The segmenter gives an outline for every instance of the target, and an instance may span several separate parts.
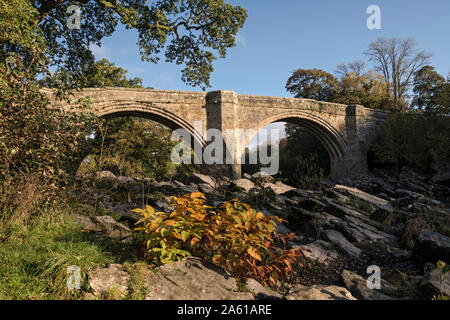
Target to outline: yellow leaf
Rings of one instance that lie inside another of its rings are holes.
[[[190,234],[190,233],[186,231],[182,231],[181,234],[183,242],[187,242],[186,241],[188,238]]]
[[[154,210],[150,205],[146,205],[146,211],[151,214],[154,214],[155,211]]]
[[[265,217],[263,213],[261,212],[259,212],[256,214],[256,218],[259,220],[263,219]]]
[[[248,254],[255,259],[259,261],[263,261],[262,260],[261,256],[258,253],[256,249],[252,247],[249,247],[247,251]]]
[[[164,222],[166,226],[171,226],[175,225],[177,221],[173,220],[167,220]]]
[[[194,192],[196,193],[191,193],[190,196],[191,199],[201,198],[205,198],[204,194],[200,192]]]

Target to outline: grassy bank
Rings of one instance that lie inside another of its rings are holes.
[[[0,221],[0,299],[82,299],[87,288],[86,272],[90,269],[110,263],[122,262],[122,257],[114,252],[114,248],[110,247],[105,243],[95,243],[88,235],[81,232],[81,228],[73,219],[71,215],[74,210],[81,210],[72,206],[63,206],[52,205],[37,210],[32,218],[15,219],[2,217]],[[82,290],[68,291],[66,284],[68,278],[67,267],[72,265],[80,266],[82,273]]]

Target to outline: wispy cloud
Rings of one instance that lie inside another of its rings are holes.
[[[246,47],[247,45],[247,41],[245,36],[241,35],[237,35],[236,38],[236,44],[241,46]]]
[[[127,47],[123,47],[119,49],[119,53],[122,55],[130,55],[132,52],[133,51],[129,48]]]
[[[98,46],[94,44],[89,47],[92,52],[97,59],[100,58],[109,58],[111,55],[111,49],[106,46]]]
[[[157,89],[165,89],[172,88],[175,82],[175,78],[173,72],[168,72],[162,73],[158,75],[151,80],[151,86]]]
[[[130,72],[141,74],[146,73],[147,70],[145,68],[139,67],[131,67],[126,69]]]

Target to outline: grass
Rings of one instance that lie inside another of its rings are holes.
[[[131,278],[128,285],[129,289],[128,290],[128,294],[126,299],[131,300],[144,300],[148,293],[148,289],[146,281],[146,276],[148,272],[151,272],[147,263],[143,262],[139,262],[134,264],[126,263],[124,264],[126,271],[130,274]]]
[[[7,219],[1,218],[0,226],[0,299],[81,299],[89,290],[87,278],[87,271],[97,267],[102,267],[106,264],[121,262],[124,258],[116,253],[113,249],[104,243],[96,243],[87,235],[81,232],[81,228],[71,217],[72,207],[59,207],[52,205],[49,209],[39,209],[32,219],[22,220]],[[82,289],[70,291],[67,289],[66,282],[69,276],[66,268],[71,265],[75,265],[80,267],[82,274]]]

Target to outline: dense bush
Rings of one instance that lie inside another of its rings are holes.
[[[410,166],[425,172],[430,172],[432,163],[437,160],[450,159],[450,120],[448,115],[432,114],[412,113],[395,113],[391,115],[386,122],[381,132],[371,147],[371,152],[375,155],[374,164],[386,164],[395,166],[398,170],[405,165]]]
[[[45,180],[48,185],[57,182],[63,182],[65,178],[73,174],[89,146],[90,142],[88,136],[92,129],[91,121],[94,117],[88,113],[82,113],[76,114],[53,107],[49,104],[44,95],[39,92],[37,88],[31,85],[24,88],[10,84],[9,86],[0,86],[0,166],[1,180],[18,178],[33,175]]]
[[[236,200],[229,201],[217,208],[205,205],[205,196],[199,192],[179,197],[173,197],[173,209],[172,213],[156,212],[148,205],[145,210],[139,209],[134,210],[143,216],[137,224],[141,225],[136,231],[144,231],[148,258],[156,263],[165,263],[177,261],[188,255],[198,256],[210,261],[226,270],[239,279],[251,277],[266,285],[278,285],[292,276],[293,265],[302,254],[302,250],[283,250],[275,248],[275,234],[276,223],[284,221],[274,216],[268,217],[247,205]]]
[[[117,175],[123,175],[136,178],[150,177],[149,178],[161,179],[165,178],[168,174],[172,148],[174,143],[171,139],[171,130],[164,126],[155,122],[143,118],[125,117],[120,118],[108,119],[102,119],[96,128],[96,132],[95,137],[96,143],[89,158],[84,162],[80,173],[83,172],[107,170],[112,172]]]

